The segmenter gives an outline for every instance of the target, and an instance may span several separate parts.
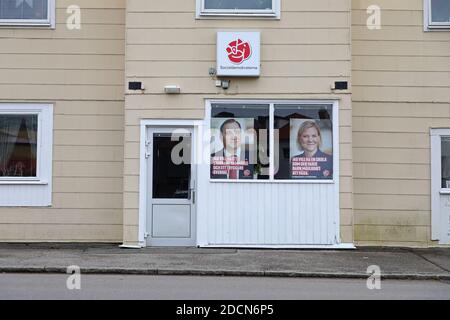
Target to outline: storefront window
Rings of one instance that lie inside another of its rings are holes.
[[[275,174],[274,178],[277,180],[294,179],[303,180],[312,180],[333,179],[333,142],[332,105],[275,105],[274,116],[275,132],[278,133],[278,148],[275,148]],[[276,135],[274,140],[277,141]]]
[[[211,160],[210,175],[211,179],[242,180],[297,181],[319,181],[330,182],[334,181],[334,154],[338,151],[333,148],[334,137],[333,116],[334,104],[306,103],[287,103],[247,104],[219,103],[211,105]]]
[[[441,178],[442,182],[441,187],[444,188],[450,188],[450,137],[442,137],[441,142]]]
[[[270,105],[240,104],[213,104],[211,109],[212,113],[211,122],[211,162],[210,175],[211,179],[246,180],[269,179],[269,119]]]
[[[38,116],[33,114],[23,115],[12,115],[0,114],[0,177],[36,177],[37,169],[37,142]]]

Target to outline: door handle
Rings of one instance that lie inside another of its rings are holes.
[[[194,180],[192,180],[192,186],[189,190],[189,198],[192,199],[192,203],[195,204],[196,202],[196,181]]]
[[[189,188],[189,199],[193,201],[192,202],[194,205],[196,201],[196,192],[195,188],[191,188],[190,190]]]

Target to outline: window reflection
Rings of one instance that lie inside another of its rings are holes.
[[[278,146],[275,144],[275,179],[333,179],[333,140],[332,117],[332,105],[275,105],[275,129],[278,134]]]
[[[0,177],[36,177],[37,153],[37,145],[38,115],[0,115]]]
[[[450,1],[448,0],[431,0],[431,6],[432,22],[442,23],[446,23],[450,22]]]
[[[48,9],[48,0],[0,0],[0,19],[16,19],[23,20],[21,19],[39,20],[43,20],[47,19],[48,15],[47,13]]]
[[[441,144],[441,176],[442,182],[441,187],[444,188],[450,188],[450,137],[442,137]]]
[[[189,195],[191,172],[191,166],[190,162],[191,154],[191,136],[187,135],[174,138],[175,136],[170,133],[155,133],[153,137],[153,198],[162,199],[187,199]],[[181,145],[185,146],[180,151],[180,156],[182,161],[176,161],[173,157],[173,149]],[[188,158],[188,162],[183,160]]]
[[[244,0],[246,1],[240,0],[205,0],[205,9],[217,9],[215,10],[221,9],[230,10],[234,9],[249,10],[259,10],[272,9],[272,0]]]
[[[269,105],[241,104],[214,104],[212,108],[211,131],[211,162],[210,175],[212,179],[225,179],[234,180],[241,179],[245,180],[260,179],[269,179]]]

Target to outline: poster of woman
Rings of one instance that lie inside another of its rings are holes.
[[[333,161],[332,122],[329,120],[319,120],[291,119],[290,124],[291,128],[290,133],[290,145],[291,155],[290,153],[291,175],[291,179],[333,179]]]

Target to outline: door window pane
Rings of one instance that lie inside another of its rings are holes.
[[[36,177],[37,155],[37,141],[38,119],[38,115],[0,115],[0,177]]]
[[[272,10],[272,0],[205,0],[205,9],[212,9],[218,10],[222,9],[227,10],[236,10],[234,9],[243,10]]]
[[[7,19],[30,20],[47,20],[48,16],[48,0],[0,0],[0,19]]]
[[[442,182],[441,187],[444,188],[450,188],[450,137],[442,137],[441,142],[441,176]]]
[[[269,105],[237,104],[213,104],[212,108],[211,131],[211,162],[210,173],[211,179],[227,179],[232,180],[243,179],[247,180],[258,179],[269,179]]]
[[[307,179],[311,180],[318,179],[333,179],[333,142],[332,105],[275,105],[274,117],[275,129],[275,179]]]
[[[450,23],[450,0],[431,0],[431,10],[432,22],[435,23]]]
[[[176,134],[166,133],[154,133],[153,138],[153,198],[166,199],[171,199],[176,198],[185,199],[189,199],[189,194],[191,171],[191,136],[186,134],[181,136]]]

